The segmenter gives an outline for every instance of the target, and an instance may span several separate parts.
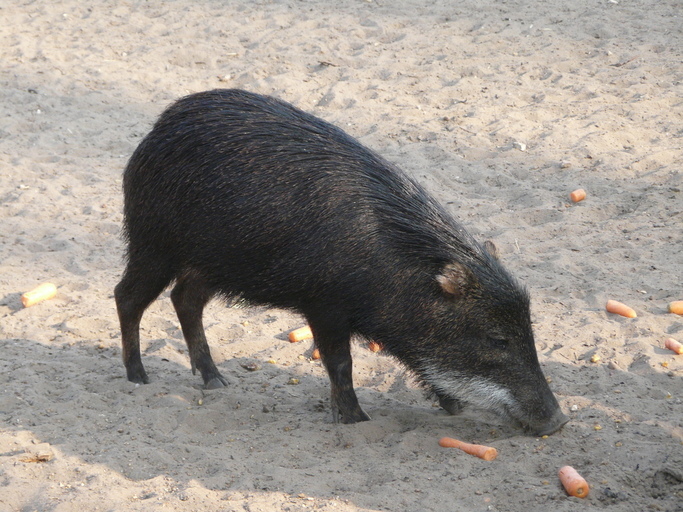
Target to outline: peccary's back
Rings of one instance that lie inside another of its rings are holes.
[[[336,283],[345,282],[344,294],[367,293],[368,281],[378,282],[377,273],[416,275],[437,270],[458,251],[479,260],[483,254],[479,245],[412,179],[338,128],[282,101],[238,90],[216,90],[184,97],[166,110],[133,155],[124,173],[125,225],[130,250],[150,250],[166,256],[180,272],[190,270],[201,272],[219,292],[241,294],[252,299],[286,307],[299,307],[292,298],[304,294],[334,296]]]

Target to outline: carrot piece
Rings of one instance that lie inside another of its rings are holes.
[[[29,307],[40,302],[53,298],[57,294],[57,289],[55,285],[51,283],[44,283],[32,290],[24,293],[21,297],[21,300],[24,307]]]
[[[288,334],[289,341],[293,343],[312,338],[313,336],[312,332],[309,326],[305,326],[292,331]]]
[[[666,348],[680,355],[683,354],[683,344],[672,338],[667,338],[665,341],[665,348]]]
[[[674,301],[670,303],[669,302],[668,308],[670,313],[678,314],[679,315],[683,315],[683,300],[679,300],[681,301]]]
[[[318,348],[315,348],[312,352],[311,358],[314,360],[317,360],[321,358],[321,356]]]
[[[584,189],[577,189],[570,193],[570,199],[575,203],[579,202],[585,199],[586,197],[586,193]]]
[[[636,311],[624,304],[618,301],[614,300],[608,300],[606,304],[606,310],[611,313],[617,314],[625,317],[632,318],[636,318],[637,316]]]
[[[558,471],[559,478],[566,491],[569,495],[581,498],[585,498],[589,493],[590,487],[584,478],[571,466],[564,466]]]
[[[368,345],[368,349],[373,352],[378,352],[382,350],[382,345],[374,341],[369,341],[367,347]]]
[[[497,457],[498,453],[495,448],[482,445],[472,444],[448,437],[444,437],[439,440],[439,446],[450,448],[457,448],[471,455],[473,455],[487,461],[492,461]]]

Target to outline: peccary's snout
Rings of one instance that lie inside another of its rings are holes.
[[[534,395],[530,393],[526,395],[527,401],[523,403],[523,409],[531,413],[522,420],[525,430],[529,435],[538,436],[550,435],[558,431],[569,421],[569,417],[563,413],[557,399],[551,390],[542,374],[539,373],[540,377],[537,386],[535,386],[537,400],[528,400]]]
[[[559,406],[556,411],[548,421],[537,425],[531,425],[527,428],[531,434],[537,436],[551,435],[559,430],[569,421],[569,417],[563,413]]]

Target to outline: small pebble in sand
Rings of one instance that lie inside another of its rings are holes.
[[[248,371],[252,372],[257,371],[261,369],[260,365],[256,363],[245,363],[240,365]]]

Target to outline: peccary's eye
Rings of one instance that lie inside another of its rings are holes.
[[[502,350],[506,350],[507,349],[509,345],[509,341],[506,339],[501,337],[489,336],[488,339],[489,342],[494,348]]]

